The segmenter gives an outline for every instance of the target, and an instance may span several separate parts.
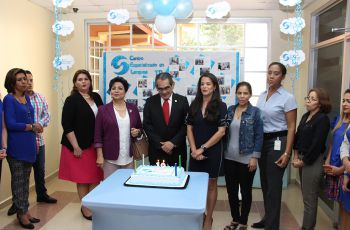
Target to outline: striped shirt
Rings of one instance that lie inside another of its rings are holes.
[[[34,122],[37,123],[41,124],[42,128],[47,127],[50,121],[50,115],[48,109],[48,105],[44,96],[34,92],[33,95],[29,95],[30,99],[30,101],[34,109]],[[44,143],[43,133],[37,133],[36,136],[36,140],[37,146],[42,146],[46,143]]]

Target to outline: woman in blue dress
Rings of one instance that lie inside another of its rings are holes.
[[[326,161],[325,160],[324,170],[326,174],[326,181],[327,185],[326,190],[327,198],[334,201],[339,201],[339,197],[342,184],[342,180],[344,171],[344,167],[340,158],[340,148],[344,138],[344,136],[349,125],[350,119],[349,115],[350,111],[350,89],[345,91],[342,102],[342,113],[336,117],[333,121],[331,125],[332,131],[332,142],[330,145]]]
[[[0,127],[0,131],[2,134],[0,140],[0,182],[1,180],[2,164],[2,160],[8,155],[6,154],[7,148],[7,133],[6,126],[4,120],[3,108],[3,104],[0,98],[0,112],[1,116]]]
[[[223,147],[222,138],[225,134],[225,130],[227,125],[225,117],[226,117],[227,108],[226,104],[221,101],[218,82],[217,78],[213,74],[206,72],[199,79],[197,87],[197,93],[195,98],[190,107],[188,115],[186,119],[187,127],[187,135],[191,151],[191,156],[189,164],[189,171],[206,172],[209,174],[209,180],[207,200],[207,214],[204,223],[204,230],[210,230],[212,225],[212,216],[217,198],[217,179],[220,173],[222,174],[223,152]]]
[[[17,209],[17,219],[22,227],[28,229],[33,229],[34,227],[33,223],[38,223],[40,220],[34,217],[32,217],[29,211],[29,204],[28,200],[29,194],[29,182],[32,165],[36,159],[36,132],[43,132],[39,124],[34,122],[34,111],[29,98],[25,93],[27,89],[27,77],[24,69],[14,68],[7,72],[5,80],[5,87],[8,93],[4,99],[4,118],[8,134],[8,142],[7,159],[11,174],[11,187],[13,198],[13,203]]]
[[[350,189],[347,187],[349,178],[349,174],[347,173],[343,174],[346,169],[343,164],[342,159],[345,155],[349,155],[349,145],[350,131],[349,127],[350,119],[350,89],[347,89],[344,93],[342,103],[342,111],[341,115],[336,118],[335,128],[333,130],[333,143],[330,149],[330,153],[327,158],[324,168],[327,175],[326,177],[327,187],[326,193],[328,198],[335,201],[339,201],[339,225],[338,229],[343,230],[350,229]]]

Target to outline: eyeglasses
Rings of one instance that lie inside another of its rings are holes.
[[[305,99],[303,100],[308,101],[317,102],[318,100],[319,99],[312,97],[308,96],[303,98]]]
[[[156,89],[160,92],[161,91],[166,91],[170,90],[171,86],[167,86],[163,88],[156,87],[158,88]]]

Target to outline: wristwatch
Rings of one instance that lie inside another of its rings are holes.
[[[203,149],[204,153],[207,149],[207,147],[203,145],[201,145],[200,148]]]
[[[32,123],[31,126],[32,131],[34,131],[35,127],[34,123],[33,125]]]

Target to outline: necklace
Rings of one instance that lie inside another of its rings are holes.
[[[126,110],[126,107],[122,108],[117,108],[117,107],[113,105],[114,109],[118,111],[122,111],[122,112]]]
[[[81,94],[84,99],[89,99],[90,97],[90,95],[88,93],[87,95]]]
[[[247,108],[245,107],[246,108],[242,108],[238,106],[236,109],[235,114],[235,119],[236,117],[238,121],[241,117],[243,112],[246,111]]]
[[[26,103],[26,98],[24,96],[20,97],[19,97],[15,95],[14,94],[15,99],[20,103],[22,104],[26,104],[27,102]]]
[[[115,109],[118,111],[125,111],[126,109],[126,104],[125,103],[122,105],[118,107],[118,106],[113,103],[114,110]]]

